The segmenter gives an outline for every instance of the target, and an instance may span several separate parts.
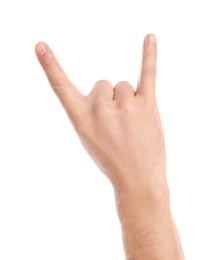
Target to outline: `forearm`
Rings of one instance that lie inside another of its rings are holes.
[[[161,194],[154,186],[155,191],[149,191],[146,187],[146,190],[142,188],[138,189],[127,189],[126,192],[121,193],[119,192],[115,193],[116,203],[119,218],[121,225],[124,246],[126,258],[128,260],[169,260],[182,260],[184,259],[178,234],[170,209],[169,189],[163,187]]]

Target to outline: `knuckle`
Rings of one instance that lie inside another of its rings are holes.
[[[107,80],[100,80],[98,81],[94,84],[92,89],[91,92],[92,94],[92,92],[95,93],[101,91],[102,94],[104,89],[105,92],[106,89],[110,87],[112,88],[112,87],[111,83]]]
[[[54,92],[56,93],[60,92],[60,91],[62,88],[60,84],[56,82],[51,82],[51,86]]]
[[[156,71],[157,70],[153,69],[147,68],[149,69],[143,69],[142,71],[142,75],[149,76],[155,76],[156,72]]]
[[[50,83],[52,88],[54,92],[58,94],[58,93],[62,92],[65,87],[64,84],[61,83],[62,81],[61,77],[60,79],[56,79],[56,81],[53,81]]]
[[[120,81],[114,86],[116,87],[123,86],[121,85],[126,86],[131,86],[131,84],[129,82],[125,81]]]
[[[54,61],[54,59],[52,58],[47,58],[47,60],[46,58],[44,62],[42,62],[42,66],[46,69],[52,65]]]
[[[101,100],[97,100],[93,105],[93,113],[97,116],[102,116],[106,115],[107,111],[105,102]]]
[[[157,54],[156,49],[154,46],[151,46],[147,48],[146,52],[146,56],[149,57],[156,57]]]
[[[132,104],[128,102],[120,102],[118,105],[120,110],[124,113],[122,114],[132,114],[136,111],[135,110]]]
[[[102,79],[104,80],[98,80],[94,85],[94,86],[101,85],[111,85],[111,84],[108,80]]]

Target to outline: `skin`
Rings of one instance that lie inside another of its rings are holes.
[[[157,46],[155,35],[149,34],[144,37],[141,67],[136,91],[127,81],[121,81],[114,86],[107,80],[97,81],[88,95],[83,95],[69,79],[59,64],[50,48],[46,43],[40,42],[35,46],[36,55],[44,71],[53,90],[57,96],[66,112],[83,146],[99,168],[104,173],[111,183],[114,189],[116,206],[121,227],[126,259],[133,260],[151,259],[172,260],[184,259],[179,237],[172,215],[170,207],[170,195],[166,177],[166,153],[163,129],[158,109],[155,90],[156,76]]]

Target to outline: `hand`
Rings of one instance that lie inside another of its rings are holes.
[[[137,187],[138,190],[141,187],[152,189],[156,187],[161,187],[166,186],[166,159],[165,144],[162,126],[156,101],[155,90],[157,49],[155,36],[150,34],[145,37],[143,45],[143,54],[140,74],[136,91],[133,88],[128,82],[122,81],[113,86],[108,80],[101,80],[95,83],[90,93],[86,96],[80,93],[74,84],[70,81],[57,61],[54,55],[48,45],[42,42],[38,43],[35,48],[38,59],[47,77],[52,88],[58,97],[79,137],[82,144],[97,165],[112,183],[114,188],[119,191]]]
[[[67,113],[79,137],[82,144],[97,165],[112,183],[115,193],[117,211],[121,223],[126,259],[184,259],[183,253],[175,224],[170,211],[169,190],[166,181],[166,156],[164,135],[157,105],[155,92],[156,70],[156,58],[157,54],[156,41],[153,35],[147,35],[144,40],[141,70],[136,91],[128,82],[123,81],[118,83],[113,87],[109,81],[103,80],[96,82],[88,96],[83,96],[68,78],[58,63],[48,45],[39,42],[36,46],[36,51],[38,59],[44,70],[53,89]]]

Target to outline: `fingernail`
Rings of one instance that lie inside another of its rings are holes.
[[[46,53],[46,48],[44,44],[42,43],[38,43],[36,47],[36,51],[39,56],[41,56]]]
[[[152,34],[151,33],[148,37],[148,44],[150,45],[154,45],[156,41],[155,36]]]

